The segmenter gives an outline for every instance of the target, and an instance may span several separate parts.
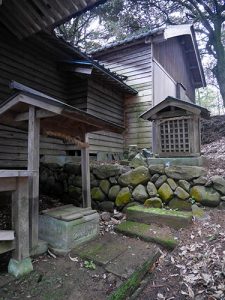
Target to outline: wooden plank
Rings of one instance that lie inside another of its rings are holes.
[[[84,208],[89,207],[91,208],[91,200],[90,187],[91,189],[90,182],[90,175],[89,156],[89,152],[88,148],[84,148],[82,149],[81,150],[81,163],[82,181],[82,190],[83,206]],[[84,141],[87,143],[88,143],[88,136],[86,133]]]
[[[11,241],[15,239],[14,232],[13,230],[0,230],[0,241]]]
[[[1,241],[0,244],[0,254],[1,254],[11,251],[15,249],[15,241]]]
[[[0,185],[0,192],[13,191],[16,189],[16,179],[14,178],[4,178],[5,176],[5,172],[2,170],[0,170],[0,178],[1,176]]]
[[[13,258],[19,261],[25,258],[29,257],[29,207],[28,184],[28,179],[24,177],[18,177],[17,180],[17,185],[16,190],[12,194],[12,229],[15,230],[16,239],[15,242],[15,249],[13,252]]]
[[[28,170],[36,172],[29,179],[29,191],[30,211],[30,215],[29,213],[30,219],[30,249],[34,248],[38,242],[38,233],[39,211],[39,158],[40,136],[40,119],[37,119],[36,116],[35,107],[30,105],[29,110],[29,119],[28,142]]]

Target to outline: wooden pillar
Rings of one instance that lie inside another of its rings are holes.
[[[12,227],[15,231],[16,235],[16,242],[15,249],[13,252],[13,258],[19,261],[29,257],[29,208],[28,185],[28,177],[19,177],[15,178],[16,182],[16,190],[12,192]]]
[[[33,176],[29,177],[29,191],[30,215],[29,213],[30,221],[30,250],[38,244],[38,229],[39,207],[39,158],[40,136],[40,119],[36,118],[36,112],[35,107],[31,106],[29,108],[29,124],[28,129],[29,127],[28,136],[28,170],[33,172]]]
[[[83,203],[83,207],[91,207],[91,203],[90,184],[90,175],[89,156],[89,149],[87,148],[82,148],[81,151],[81,162],[82,180],[82,193]],[[85,134],[85,143],[88,143],[88,136],[89,135]]]

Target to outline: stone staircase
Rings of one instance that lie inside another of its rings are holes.
[[[185,227],[189,226],[192,222],[192,212],[170,210],[155,208],[147,208],[143,206],[134,206],[127,209],[127,220],[116,226],[116,231],[118,232],[131,237],[137,237],[147,242],[151,242],[156,243],[162,246],[167,249],[174,249],[178,242],[178,230]]]

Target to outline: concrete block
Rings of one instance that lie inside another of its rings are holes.
[[[147,159],[148,165],[164,164],[166,166],[187,165],[185,166],[207,166],[207,161],[205,157],[201,156],[197,157],[177,157],[169,158],[171,157],[165,158],[149,158]]]
[[[43,214],[39,216],[39,237],[43,240],[47,242],[51,248],[55,249],[64,253],[68,252],[76,246],[82,243],[92,239],[98,235],[99,231],[99,216],[97,212],[93,210],[89,209],[84,209],[76,207],[71,207],[65,206],[65,208],[61,207],[56,210],[48,211]]]
[[[10,259],[10,261],[8,267],[8,272],[17,278],[25,275],[33,271],[33,266],[30,258],[25,258],[24,260],[18,261],[14,259]]]

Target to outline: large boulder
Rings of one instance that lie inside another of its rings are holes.
[[[106,178],[117,176],[121,174],[121,166],[117,164],[105,164],[103,165],[93,166],[93,174],[99,179],[108,179]]]
[[[72,185],[71,184],[68,188],[68,193],[69,197],[74,199],[79,198],[82,194],[82,189],[80,187],[76,187]]]
[[[177,180],[182,180],[180,179],[187,180],[191,180],[198,177],[207,175],[207,172],[205,168],[196,166],[170,166],[165,168],[165,172],[167,176]]]
[[[120,189],[121,189],[119,185],[115,185],[111,187],[108,194],[108,197],[110,201],[115,201],[117,196],[120,191]]]
[[[130,202],[131,202],[131,198],[132,196],[128,187],[125,187],[121,189],[116,198],[115,204],[119,207],[124,206]]]
[[[177,187],[174,193],[174,195],[175,195],[180,199],[184,200],[189,198],[190,197],[189,193],[186,192],[183,188],[179,186],[180,187]]]
[[[99,187],[95,187],[91,189],[91,196],[92,200],[97,201],[97,202],[100,201],[100,202],[106,200],[106,196]]]
[[[149,168],[150,174],[154,174],[156,173],[161,174],[165,174],[165,168],[164,164],[158,164],[154,165],[149,165]]]
[[[123,186],[130,186],[128,185],[137,186],[138,184],[142,184],[148,182],[150,179],[150,175],[148,170],[149,169],[143,166],[141,166],[137,168],[129,171],[121,175],[118,180],[119,184]]]
[[[190,193],[191,197],[197,202],[201,203],[203,205],[214,207],[218,206],[220,202],[220,194],[215,190],[211,187],[199,186],[195,186],[191,188]]]
[[[140,184],[137,186],[136,186],[132,193],[132,195],[135,201],[143,202],[143,204],[145,200],[149,197],[146,190],[145,186],[144,186]]]
[[[153,197],[148,199],[144,202],[144,206],[147,207],[158,208],[162,208],[163,204],[162,205],[162,200],[160,198],[156,197]]]
[[[103,192],[107,195],[109,191],[110,187],[111,186],[109,181],[106,179],[102,180],[100,182],[99,188],[100,187]]]
[[[150,197],[153,197],[157,195],[157,190],[154,184],[154,182],[153,184],[150,180],[147,185],[147,191]]]
[[[225,179],[223,177],[216,175],[211,177],[211,181],[213,182],[213,185],[214,189],[215,189],[221,193],[225,195]]]
[[[167,202],[166,203],[170,201],[173,197],[173,192],[169,185],[167,183],[163,183],[161,187],[159,188],[158,193],[163,202]]]

